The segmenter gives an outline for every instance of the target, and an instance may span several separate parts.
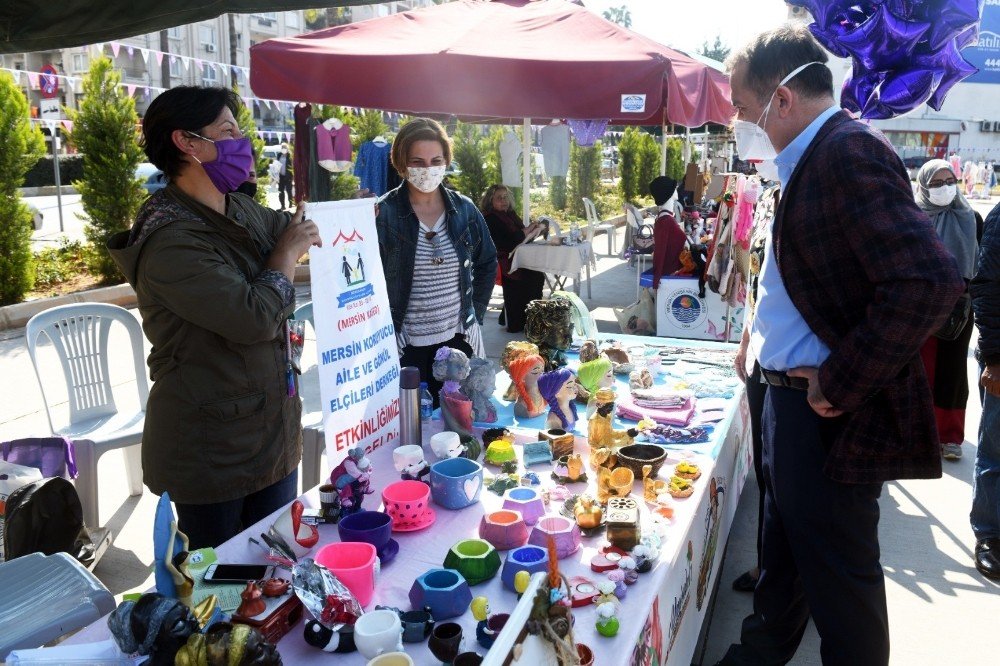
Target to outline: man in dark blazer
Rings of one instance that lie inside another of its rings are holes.
[[[888,664],[888,620],[878,541],[879,497],[883,482],[894,479],[941,477],[941,462],[930,390],[918,352],[923,341],[946,320],[964,287],[954,262],[915,202],[903,164],[883,135],[836,107],[826,54],[804,26],[788,25],[761,35],[729,60],[737,139],[741,159],[774,159],[784,186],[758,288],[758,306],[749,341],[769,386],[762,420],[765,505],[760,579],[755,591],[754,613],[743,622],[741,644],[732,646],[722,664],[783,664],[792,659],[811,614],[821,638],[823,664]]]

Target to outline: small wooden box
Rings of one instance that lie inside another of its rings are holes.
[[[561,457],[570,455],[574,453],[575,435],[571,432],[559,428],[543,431],[539,431],[538,436],[539,440],[549,442],[551,447],[552,455],[553,460],[557,460]]]
[[[625,551],[630,551],[641,539],[638,503],[630,497],[619,498],[615,497],[609,499],[606,512],[607,538],[615,546]]]
[[[288,595],[272,598],[262,597],[266,603],[265,611],[259,615],[252,618],[246,618],[234,613],[232,617],[232,622],[245,624],[257,628],[269,642],[275,644],[295,626],[303,616],[303,604],[296,595],[290,591]]]

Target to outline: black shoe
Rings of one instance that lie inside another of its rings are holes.
[[[506,324],[505,310],[501,308],[501,310],[498,317],[498,325],[503,326],[507,325]]]
[[[992,580],[1000,581],[1000,538],[993,538],[978,542],[975,551],[975,560],[977,570],[986,577]]]
[[[750,571],[747,571],[733,581],[732,586],[735,591],[742,592],[754,592],[756,586],[759,578],[753,576]]]

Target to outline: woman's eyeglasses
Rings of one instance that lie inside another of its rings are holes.
[[[935,189],[944,186],[951,186],[957,184],[957,179],[953,178],[951,178],[944,180],[933,180],[928,183],[928,189]]]
[[[444,263],[444,255],[443,251],[440,247],[439,242],[434,239],[438,236],[438,232],[432,231],[430,232],[425,232],[424,236],[427,241],[432,243],[433,251],[431,261],[431,265],[439,265]]]

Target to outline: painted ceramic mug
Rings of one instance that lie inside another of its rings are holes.
[[[372,659],[386,653],[403,652],[401,622],[398,614],[391,610],[376,610],[365,613],[357,619],[354,629],[354,640],[359,652],[367,658]]]
[[[323,546],[316,554],[315,561],[330,570],[351,592],[355,596],[362,607],[366,606],[371,602],[374,591],[377,556],[375,546],[369,543],[353,542],[335,542]]]
[[[383,489],[382,496],[385,511],[393,520],[393,529],[412,529],[424,524],[429,519],[430,489],[427,484],[420,481],[404,480],[390,484]]]
[[[364,510],[359,512],[346,516],[338,523],[338,532],[342,542],[365,542],[370,543],[380,550],[386,546],[390,540],[393,522],[393,518],[385,513]]]
[[[435,503],[452,510],[462,509],[478,501],[483,485],[483,468],[480,463],[466,458],[452,458],[437,462],[431,468],[430,476],[431,480],[431,493]]]
[[[414,666],[414,661],[408,655],[402,652],[393,652],[380,655],[369,661],[367,666]]]
[[[462,628],[459,624],[452,622],[436,624],[432,632],[428,645],[434,657],[445,663],[451,663],[461,651],[463,641]]]

